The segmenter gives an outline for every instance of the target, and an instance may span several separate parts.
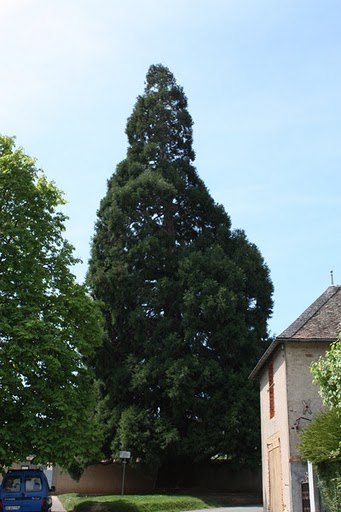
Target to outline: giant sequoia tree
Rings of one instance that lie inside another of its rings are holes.
[[[107,193],[101,202],[93,241],[88,280],[95,297],[102,301],[105,320],[105,341],[97,356],[96,363],[98,375],[103,381],[103,413],[107,426],[106,454],[111,455],[124,448],[132,449],[133,458],[141,458],[148,464],[169,464],[176,459],[199,460],[225,454],[231,460],[244,461],[251,458],[258,444],[257,419],[258,397],[246,378],[262,350],[267,334],[267,321],[272,305],[272,287],[268,270],[256,246],[250,243],[242,231],[232,231],[229,217],[221,206],[215,203],[193,166],[192,121],[183,90],[166,67],[154,64],[148,71],[144,94],[138,98],[126,129],[129,145],[126,159],[121,162],[108,183]]]

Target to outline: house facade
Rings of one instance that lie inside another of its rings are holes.
[[[285,330],[275,339],[252,372],[249,378],[260,381],[260,391],[262,438],[262,465],[263,503],[264,511],[275,512],[319,512],[318,500],[313,497],[315,493],[311,475],[309,480],[307,464],[301,460],[299,452],[299,440],[300,434],[313,418],[324,410],[318,387],[313,383],[310,368],[312,362],[323,356],[333,342],[337,339],[341,315],[341,286],[332,285]]]

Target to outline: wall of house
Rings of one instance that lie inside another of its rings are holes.
[[[288,415],[287,406],[286,383],[286,366],[285,351],[279,346],[271,361],[273,364],[274,394],[274,415],[270,419],[268,368],[266,365],[260,380],[261,415],[262,427],[262,454],[263,466],[262,470],[263,490],[263,501],[264,511],[271,510],[270,506],[275,502],[281,501],[285,511],[290,511],[290,476],[288,460],[289,458],[289,438],[287,428],[287,421]],[[270,496],[269,485],[273,472],[270,467],[273,462],[269,463],[269,459],[276,452],[276,463],[279,467],[279,471],[276,471],[276,477],[279,487],[275,492],[276,495]]]
[[[291,341],[286,343],[287,377],[288,413],[288,419],[290,443],[290,465],[292,488],[292,511],[302,511],[301,483],[306,479],[307,465],[301,461],[299,450],[299,437],[303,429],[307,427],[312,419],[323,410],[322,400],[319,394],[319,389],[317,385],[313,384],[310,369],[311,363],[324,355],[329,346],[326,342],[315,342]]]

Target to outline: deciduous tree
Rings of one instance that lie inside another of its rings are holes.
[[[20,149],[16,149],[12,138],[0,136],[0,408],[0,465],[7,465],[35,454],[36,461],[58,463],[65,467],[77,458],[91,457],[91,451],[97,434],[93,431],[91,418],[95,402],[92,383],[93,377],[87,366],[87,360],[101,341],[101,314],[85,288],[77,283],[71,269],[76,261],[73,255],[73,248],[63,237],[65,217],[58,209],[65,202],[60,192],[53,183],[48,181],[42,171],[37,170],[35,162]]]
[[[325,357],[320,357],[318,361],[312,365],[312,373],[314,378],[314,382],[320,386],[320,393],[325,404],[330,408],[339,408],[341,411],[341,334],[339,334],[338,340],[333,343],[329,351],[328,350]]]

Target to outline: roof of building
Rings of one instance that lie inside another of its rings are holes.
[[[341,319],[341,286],[331,285],[326,290],[320,297],[316,300],[287,328],[278,336],[268,348],[251,373],[249,379],[258,379],[263,367],[277,348],[279,344],[289,341],[315,341],[332,342],[336,340],[338,335]]]

